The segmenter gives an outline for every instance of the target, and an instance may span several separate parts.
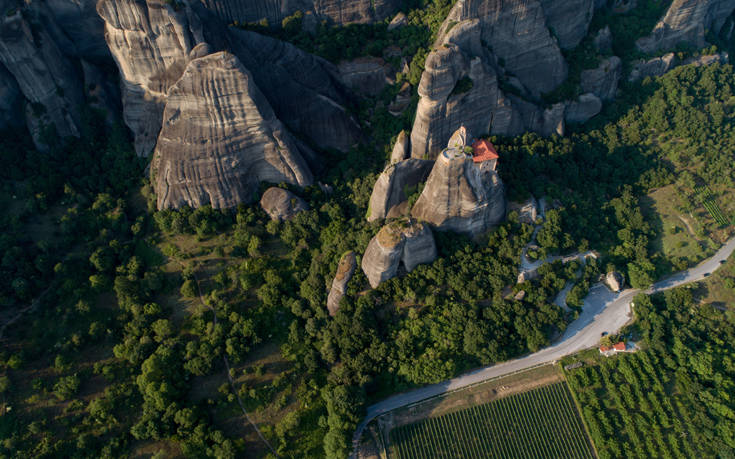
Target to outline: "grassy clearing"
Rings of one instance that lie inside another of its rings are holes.
[[[697,284],[693,293],[696,300],[701,303],[710,304],[721,309],[735,307],[735,257],[731,256],[724,265],[714,272],[704,281]]]

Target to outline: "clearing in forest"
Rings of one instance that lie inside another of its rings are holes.
[[[393,447],[393,457],[398,459],[439,458],[540,458],[553,457],[576,458],[595,458],[594,452],[572,396],[565,382],[560,382],[506,397],[484,404],[436,417],[432,417],[393,429],[390,433],[390,440]]]

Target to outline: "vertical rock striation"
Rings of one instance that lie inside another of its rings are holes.
[[[179,80],[169,91],[163,119],[163,127],[159,136],[152,164],[153,183],[156,191],[158,208],[175,208],[185,205],[196,207],[209,204],[216,208],[232,207],[239,203],[252,201],[259,182],[286,182],[303,186],[312,184],[311,173],[299,153],[294,141],[274,114],[270,106],[253,81],[252,77],[235,56],[224,51],[192,60]]]
[[[638,40],[637,46],[642,52],[651,53],[661,50],[673,49],[678,43],[688,43],[699,48],[706,46],[705,35],[708,30],[718,33],[735,8],[735,0],[674,0],[665,15],[655,27],[651,34]]]
[[[433,161],[416,159],[408,159],[388,166],[377,179],[370,200],[367,220],[371,222],[379,219],[394,218],[407,215],[409,211],[408,203],[409,194],[417,191],[419,185],[425,181],[432,169]]]

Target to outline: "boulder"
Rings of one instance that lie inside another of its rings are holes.
[[[309,209],[308,204],[301,198],[289,191],[278,187],[271,187],[264,192],[259,204],[272,220],[277,221],[291,220],[298,213]]]
[[[419,264],[430,263],[436,260],[437,252],[432,232],[427,225],[409,219],[391,222],[382,228],[371,240],[362,259],[362,268],[366,275],[372,288],[376,288],[381,283],[398,275],[401,267],[410,272]]]
[[[391,154],[390,164],[394,164],[407,159],[410,153],[410,140],[408,134],[404,129],[398,135]]]
[[[501,222],[505,216],[505,207],[504,186],[497,172],[488,167],[483,167],[484,163],[475,163],[469,155],[457,150],[445,149],[437,159],[421,194],[411,211],[413,217],[426,222],[441,231],[451,231],[472,235],[482,234],[491,227]]]
[[[595,0],[540,0],[546,19],[547,24],[554,34],[558,41],[559,45],[562,49],[571,49],[577,46],[587,34],[593,15],[595,7]]]
[[[628,79],[631,83],[648,77],[658,77],[663,75],[674,67],[676,60],[675,53],[668,53],[668,54],[648,60],[639,60],[635,62]]]
[[[605,277],[604,282],[612,292],[621,292],[624,286],[624,279],[623,275],[615,271],[613,271],[608,273]]]
[[[396,14],[389,24],[387,30],[392,31],[407,25],[408,23],[408,17],[402,12],[398,12],[400,13]]]
[[[216,208],[225,208],[252,201],[259,182],[279,183],[284,182],[304,186],[311,184],[312,177],[291,136],[274,114],[268,102],[254,83],[252,76],[232,54],[221,52],[192,60],[177,83],[169,89],[163,118],[164,124],[158,139],[151,167],[152,179],[157,196],[158,209],[177,208],[183,205],[194,207],[210,204]]]
[[[735,0],[674,0],[669,7],[665,15],[655,27],[650,35],[639,39],[636,43],[639,50],[646,53],[653,53],[660,50],[674,49],[678,43],[686,43],[700,49],[706,45],[705,36],[708,31],[718,33],[735,8]]]
[[[369,57],[362,57],[349,61],[343,61],[339,63],[338,68],[340,79],[344,85],[356,92],[364,95],[375,96],[379,94],[387,84],[391,83],[388,77],[393,73],[389,65],[381,58],[367,56]]]
[[[372,222],[379,219],[394,218],[407,215],[409,211],[408,204],[408,199],[411,193],[417,191],[419,185],[425,182],[432,169],[433,161],[416,159],[408,159],[388,166],[377,179],[370,200],[367,220]]]
[[[395,98],[390,104],[388,108],[389,113],[394,116],[399,116],[404,113],[411,103],[412,96],[411,85],[405,81]]]
[[[583,92],[594,94],[604,101],[606,101],[614,99],[622,73],[622,61],[616,55],[601,61],[597,69],[591,69],[582,71],[581,76],[581,87]]]
[[[609,26],[606,26],[602,29],[600,29],[593,40],[595,48],[600,54],[610,54],[612,51],[613,38]]]
[[[331,288],[328,295],[327,306],[330,316],[334,316],[337,312],[341,301],[346,293],[348,284],[352,278],[356,270],[357,265],[355,252],[350,251],[342,255],[339,262],[335,276],[333,280]]]
[[[538,203],[532,195],[529,199],[523,202],[511,202],[508,206],[508,212],[514,211],[518,212],[520,223],[535,224],[538,217]]]
[[[567,106],[565,114],[565,118],[568,123],[584,123],[601,112],[602,106],[602,102],[599,97],[591,93],[581,94],[577,100],[570,103]]]
[[[729,61],[729,54],[726,52],[717,54],[707,55],[689,58],[683,61],[682,65],[702,66],[706,66],[716,64],[727,64]]]

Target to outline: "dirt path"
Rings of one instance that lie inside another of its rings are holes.
[[[690,235],[696,239],[699,240],[699,239],[696,235],[690,223],[687,219],[680,215],[677,215],[679,219],[683,222],[687,229]]]

